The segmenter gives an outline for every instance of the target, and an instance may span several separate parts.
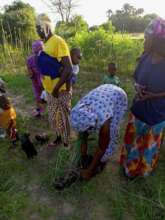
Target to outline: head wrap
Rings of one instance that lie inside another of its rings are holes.
[[[148,26],[146,28],[144,32],[144,33],[146,36],[149,35],[156,37],[165,39],[165,20],[159,17],[157,18],[156,18],[150,22]]]
[[[33,42],[32,45],[32,49],[33,53],[37,53],[43,49],[43,45],[44,45],[42,41],[41,40],[37,40]]]
[[[79,132],[83,132],[89,130],[90,128],[91,132],[93,130],[95,130],[97,122],[97,116],[89,107],[85,106],[81,105],[83,106],[77,107],[76,106],[72,109],[70,117],[71,123],[72,128]]]
[[[49,29],[52,33],[54,32],[54,28],[50,19],[47,15],[43,13],[43,14],[38,15],[36,22],[36,25],[39,26],[40,26],[40,27],[45,34],[46,38],[47,37],[49,33]]]

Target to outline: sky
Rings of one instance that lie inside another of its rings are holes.
[[[155,13],[164,18],[165,18],[164,1],[165,0],[79,0],[78,7],[75,9],[74,14],[79,14],[83,16],[89,25],[90,26],[94,25],[98,25],[106,21],[107,20],[106,15],[106,10],[111,9],[114,13],[116,9],[117,10],[122,8],[123,4],[128,3],[135,7],[136,8],[143,8],[146,14],[147,13]],[[55,14],[53,14],[44,2],[48,2],[48,0],[21,0],[24,2],[28,3],[33,6],[36,10],[37,13],[45,13],[49,14],[54,23],[58,20],[58,16]],[[0,0],[0,7],[2,7],[6,4],[11,4],[13,0]]]

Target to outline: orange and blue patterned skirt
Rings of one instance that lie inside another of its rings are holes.
[[[122,147],[120,158],[120,164],[123,166],[126,176],[132,177],[139,176],[148,176],[156,167],[158,162],[161,142],[162,142],[163,131],[165,126],[165,121],[162,122],[153,126],[150,126],[144,122],[143,122],[139,120],[131,113],[130,113],[125,135],[124,140],[124,144]]]

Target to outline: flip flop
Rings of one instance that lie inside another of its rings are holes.
[[[41,117],[40,111],[34,110],[32,114],[33,117]]]
[[[55,148],[61,143],[56,144],[58,143],[55,144],[54,142],[52,142],[48,144],[48,147],[51,148]]]
[[[47,147],[54,148],[61,144],[62,142],[61,137],[57,137],[55,141],[54,141],[47,145],[49,146]]]

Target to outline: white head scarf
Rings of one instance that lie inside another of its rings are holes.
[[[52,33],[54,32],[54,28],[52,23],[50,19],[47,15],[43,13],[43,14],[38,15],[37,19],[36,20],[36,25],[39,26],[40,26],[40,28],[44,31],[46,38],[49,34],[49,29]]]

